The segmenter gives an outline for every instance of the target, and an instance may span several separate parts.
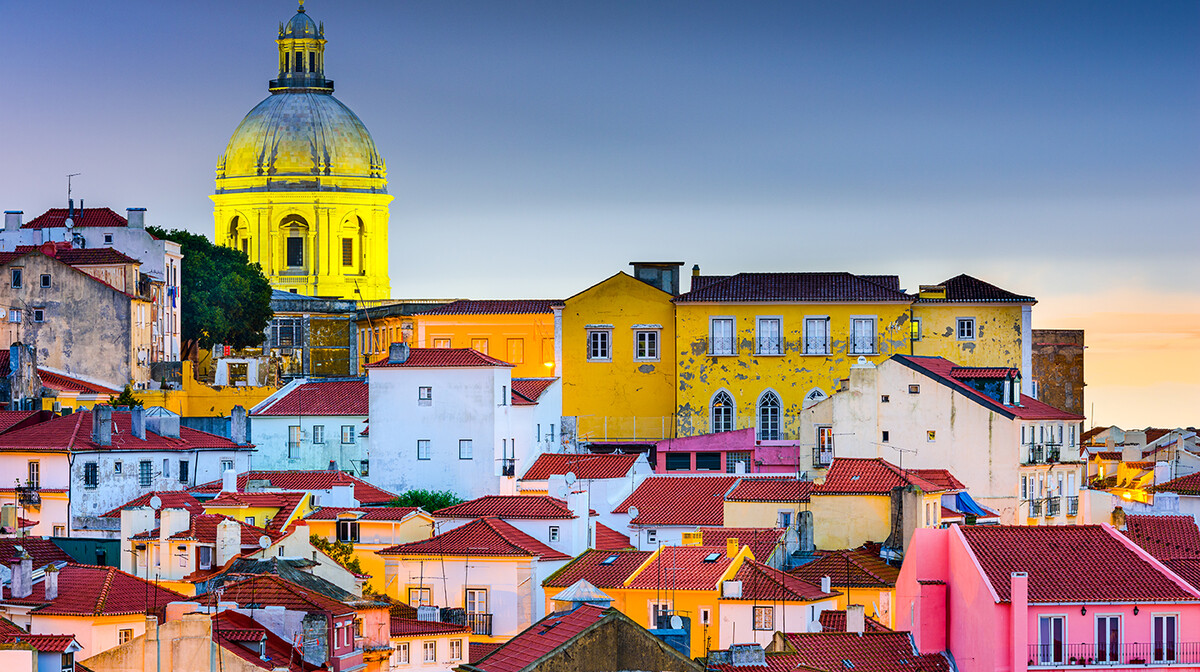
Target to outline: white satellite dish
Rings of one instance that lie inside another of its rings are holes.
[[[681,617],[677,615],[672,615],[670,619],[670,624],[672,629],[678,630],[683,628],[683,621]]]
[[[574,482],[577,478],[576,474],[572,471],[568,471],[565,475],[565,480],[568,482]]]
[[[70,229],[74,226],[74,222],[72,218],[69,217],[64,220],[64,227],[68,229]]]
[[[823,628],[822,624],[818,621],[813,621],[809,623],[807,628],[808,632],[813,633],[818,633],[823,632]]]
[[[258,541],[259,546],[263,549],[268,548],[271,542],[270,538],[265,535],[261,535]]]
[[[632,520],[633,519],[637,518],[639,514],[639,510],[636,506],[632,506],[627,510]]]
[[[152,509],[156,510],[160,509],[162,505],[162,501],[160,497],[155,495],[150,498],[149,503]]]

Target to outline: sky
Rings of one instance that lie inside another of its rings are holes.
[[[336,81],[336,95],[363,119],[389,165],[391,283],[395,297],[561,298],[575,293],[639,260],[677,260],[717,275],[742,271],[841,271],[898,274],[908,290],[965,273],[1037,299],[1034,328],[1086,328],[1088,424],[1140,427],[1200,425],[1200,287],[1195,269],[1200,214],[1200,2],[854,2],[646,0],[459,0],[357,1],[310,0],[307,12],[327,27],[326,75]],[[0,206],[34,215],[66,203],[66,174],[88,207],[147,207],[147,223],[212,234],[211,195],[216,161],[243,115],[267,94],[267,80],[276,75],[276,32],[297,6],[285,0],[182,2],[145,0],[0,2],[0,69],[6,91],[0,114]]]

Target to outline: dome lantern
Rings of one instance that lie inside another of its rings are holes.
[[[269,82],[270,91],[293,90],[311,90],[333,92],[333,81],[324,77],[324,53],[326,41],[324,37],[323,23],[318,25],[306,12],[303,0],[301,0],[296,14],[285,24],[280,24],[277,42],[279,51],[278,61],[279,77]]]

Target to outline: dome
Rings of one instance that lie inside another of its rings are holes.
[[[386,167],[367,128],[350,109],[329,93],[285,90],[273,93],[250,111],[235,130],[217,167],[218,179],[246,177],[350,177],[385,179]],[[274,183],[271,190],[287,189],[282,185]]]
[[[302,6],[298,12],[286,25],[281,33],[281,37],[288,38],[314,38],[319,37],[318,25],[306,14]]]

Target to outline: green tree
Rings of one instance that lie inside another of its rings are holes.
[[[132,392],[131,387],[127,384],[122,392],[115,398],[110,395],[108,402],[110,406],[119,407],[124,407],[143,406],[143,402],[135,398]]]
[[[190,352],[196,347],[208,348],[218,343],[240,348],[260,345],[273,313],[270,307],[271,288],[259,265],[250,263],[243,253],[234,249],[214,245],[207,237],[184,230],[165,230],[147,226],[148,231],[157,237],[180,243],[183,256],[181,268],[181,337],[186,342],[185,351]]]
[[[420,489],[415,489],[403,493],[389,502],[387,506],[400,507],[419,507],[428,512],[433,512],[459,504],[464,501],[450,490],[435,491]]]

